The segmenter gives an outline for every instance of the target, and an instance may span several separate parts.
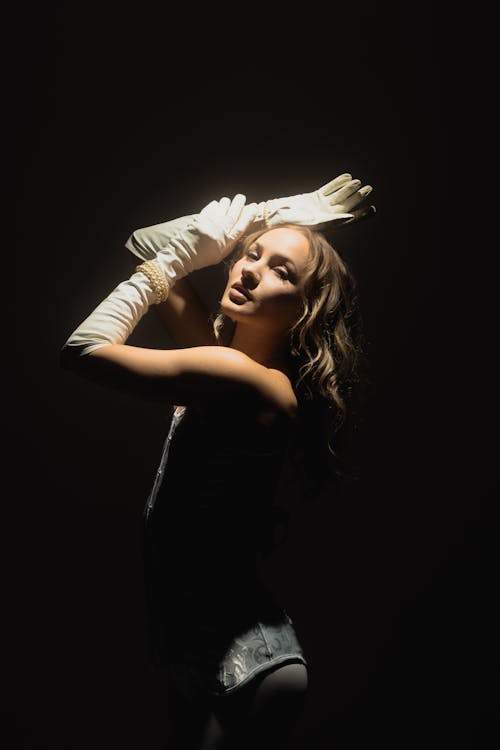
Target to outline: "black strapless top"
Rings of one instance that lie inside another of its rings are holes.
[[[280,510],[274,503],[294,423],[284,416],[278,416],[272,424],[258,425],[253,417],[240,413],[229,414],[215,407],[193,408],[177,407],[174,411],[155,480],[144,513],[144,560],[150,616],[156,631],[155,640],[165,640],[170,648],[174,641],[178,650],[183,636],[192,644],[194,632],[216,633],[226,639],[245,622],[251,622],[277,611],[278,606],[259,572],[258,561],[261,553],[270,547]]]

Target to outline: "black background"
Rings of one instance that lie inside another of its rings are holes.
[[[468,737],[476,742],[493,718],[493,524],[488,505],[494,487],[487,473],[494,460],[492,304],[486,285],[491,273],[487,218],[493,156],[487,102],[487,22],[477,5],[474,15],[436,17],[430,6],[381,5],[296,9],[241,5],[226,11],[90,7],[75,3],[22,12],[7,25],[7,78],[15,136],[5,155],[15,157],[14,263],[4,269],[14,294],[5,333],[7,370],[15,382],[6,392],[9,476],[6,575],[9,708],[18,748],[161,748],[166,702],[158,677],[146,666],[143,642],[141,513],[160,454],[168,410],[89,383],[59,369],[59,349],[76,326],[130,272],[131,262],[123,243],[134,229],[200,210],[211,199],[242,192],[252,201],[314,190],[345,170],[373,186],[377,218],[339,232],[336,242],[358,279],[369,346],[372,387],[354,450],[360,477],[308,507],[289,494],[295,512],[289,539],[269,567],[269,576],[287,603],[310,660],[310,699],[291,747],[360,747],[369,741],[405,747]],[[170,345],[154,314],[143,319],[128,342],[157,347]],[[195,274],[194,282],[209,303],[216,299],[221,277],[214,268]]]

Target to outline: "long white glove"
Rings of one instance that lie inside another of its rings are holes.
[[[307,226],[319,230],[328,226],[339,227],[358,220],[376,211],[373,206],[358,208],[372,190],[370,185],[362,187],[360,180],[353,180],[348,172],[337,177],[314,192],[249,204],[244,209],[242,216],[250,218],[247,233],[291,223]],[[196,215],[191,215],[135,230],[128,239],[124,246],[138,257],[144,260],[153,259],[159,251],[167,245],[176,233],[185,229],[191,224]]]
[[[61,363],[69,366],[72,360],[107,345],[124,343],[150,306],[166,298],[174,282],[196,268],[218,263],[231,252],[239,239],[246,231],[253,215],[247,212],[242,218],[245,196],[239,193],[231,200],[225,197],[218,201],[212,201],[191,221],[184,231],[178,232],[165,247],[158,252],[155,260],[149,262],[166,282],[161,300],[154,284],[143,270],[138,270],[128,279],[120,283],[77,328],[66,341],[61,352]]]

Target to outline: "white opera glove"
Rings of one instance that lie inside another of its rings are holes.
[[[151,260],[155,258],[160,249],[165,248],[170,241],[178,232],[186,229],[192,222],[196,215],[187,215],[176,219],[135,230],[130,236],[124,246],[132,253],[142,260]]]
[[[150,278],[142,272],[136,271],[130,278],[120,283],[95,309],[76,329],[66,341],[61,351],[61,365],[70,365],[73,358],[77,359],[81,356],[86,355],[97,349],[107,345],[124,343],[128,338],[140,320],[147,311],[150,305],[158,301],[158,295]]]
[[[348,172],[337,177],[313,192],[282,198],[272,199],[256,204],[250,204],[244,208],[251,214],[257,208],[251,227],[250,232],[266,228],[271,229],[288,223],[306,226],[317,231],[329,227],[339,227],[359,220],[375,213],[375,206],[359,207],[373,189],[370,185],[363,186],[359,179],[354,180]]]
[[[137,266],[136,271],[129,279],[120,283],[80,325],[67,340],[61,351],[61,363],[70,365],[72,358],[86,355],[103,346],[124,343],[130,335],[151,304],[162,302],[168,297],[169,290],[178,278],[186,275],[192,270],[217,263],[230,254],[251,220],[251,213],[242,219],[241,215],[245,202],[245,195],[237,194],[232,201],[225,197],[218,201],[212,201],[193,220],[185,230],[176,234],[167,245],[158,252],[156,259]]]

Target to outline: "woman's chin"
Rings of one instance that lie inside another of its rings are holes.
[[[227,316],[233,319],[236,319],[240,317],[247,317],[248,313],[241,308],[246,307],[231,300],[225,294],[220,303],[220,310]]]

